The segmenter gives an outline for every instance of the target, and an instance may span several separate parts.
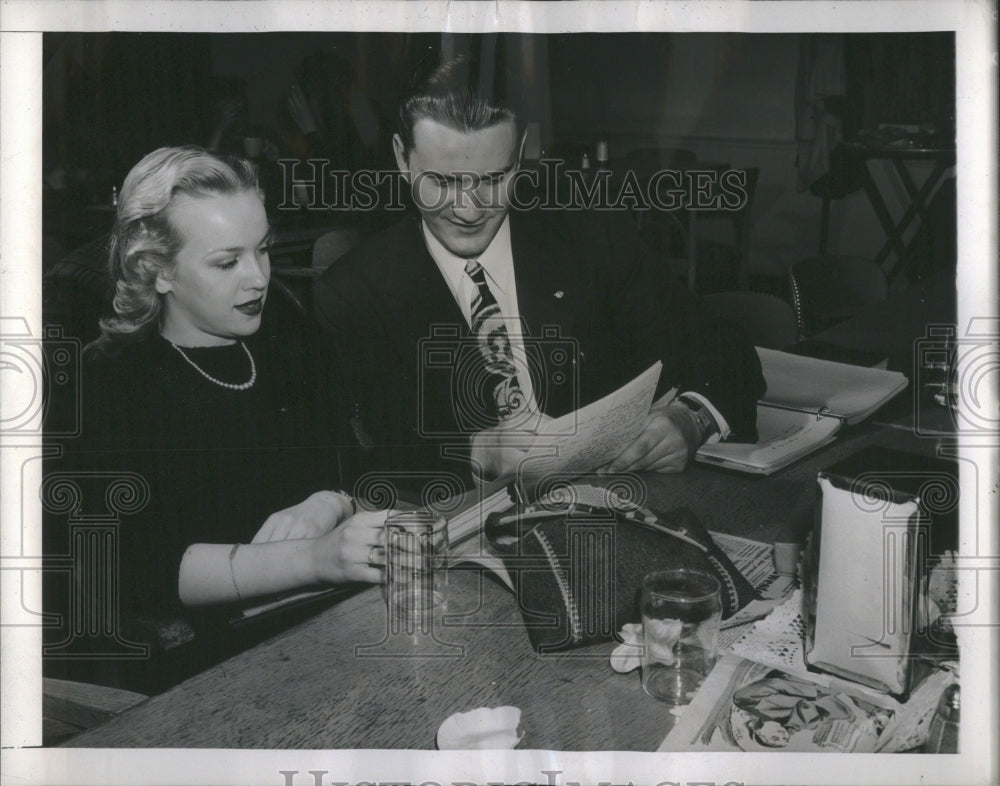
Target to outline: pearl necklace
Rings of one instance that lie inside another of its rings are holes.
[[[210,375],[201,368],[178,346],[170,342],[172,347],[202,376],[215,384],[228,389],[239,391],[247,390],[254,385],[257,377],[256,365],[250,351],[242,341],[238,342],[246,354],[249,360],[251,368],[251,374],[250,378],[247,382],[238,385],[221,381]]]

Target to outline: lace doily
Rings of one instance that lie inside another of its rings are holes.
[[[758,621],[735,642],[729,647],[730,651],[747,659],[779,668],[796,670],[800,671],[804,668],[803,643],[805,632],[805,624],[801,614],[801,589],[796,589],[785,602],[776,607],[767,617]]]

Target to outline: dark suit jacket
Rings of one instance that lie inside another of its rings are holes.
[[[657,397],[673,386],[705,395],[729,422],[733,441],[756,440],[756,404],[765,387],[754,348],[730,328],[705,322],[698,300],[686,290],[672,286],[665,265],[657,264],[639,242],[632,222],[626,214],[534,211],[510,213],[512,247],[519,311],[527,334],[538,339],[528,350],[541,368],[532,379],[541,411],[556,417],[610,393],[660,359],[664,364]],[[460,402],[469,371],[464,359],[474,356],[463,315],[424,244],[418,216],[409,216],[332,265],[318,280],[314,299],[319,321],[329,333],[332,348],[352,396],[355,434],[369,450],[369,468],[426,473],[444,469],[466,479],[469,472],[462,462],[471,428]],[[446,444],[458,459],[441,456]]]

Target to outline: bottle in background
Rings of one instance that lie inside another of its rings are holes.
[[[596,143],[595,147],[597,168],[602,170],[610,168],[609,163],[609,151],[608,142],[605,136],[601,136]]]

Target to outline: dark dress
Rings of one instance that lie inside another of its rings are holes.
[[[257,379],[248,390],[232,390],[205,379],[170,343],[157,335],[110,356],[90,349],[85,353],[82,377],[82,434],[66,442],[63,458],[47,461],[45,477],[66,476],[79,488],[79,509],[46,514],[46,543],[49,554],[74,552],[73,526],[87,517],[116,520],[118,634],[129,640],[154,638],[154,649],[175,652],[167,659],[183,665],[156,664],[147,691],[192,669],[223,656],[253,638],[252,626],[235,629],[229,624],[236,608],[187,609],[180,603],[177,590],[179,566],[186,548],[193,543],[249,543],[269,514],[298,503],[315,491],[341,487],[337,445],[335,400],[319,387],[312,353],[262,332],[243,341],[256,363]],[[186,355],[214,379],[240,385],[251,377],[251,363],[240,343],[220,347],[183,349]],[[64,611],[73,593],[64,585],[47,592],[47,610]],[[107,652],[108,644],[92,637],[92,644]],[[177,656],[186,647],[198,655]]]

